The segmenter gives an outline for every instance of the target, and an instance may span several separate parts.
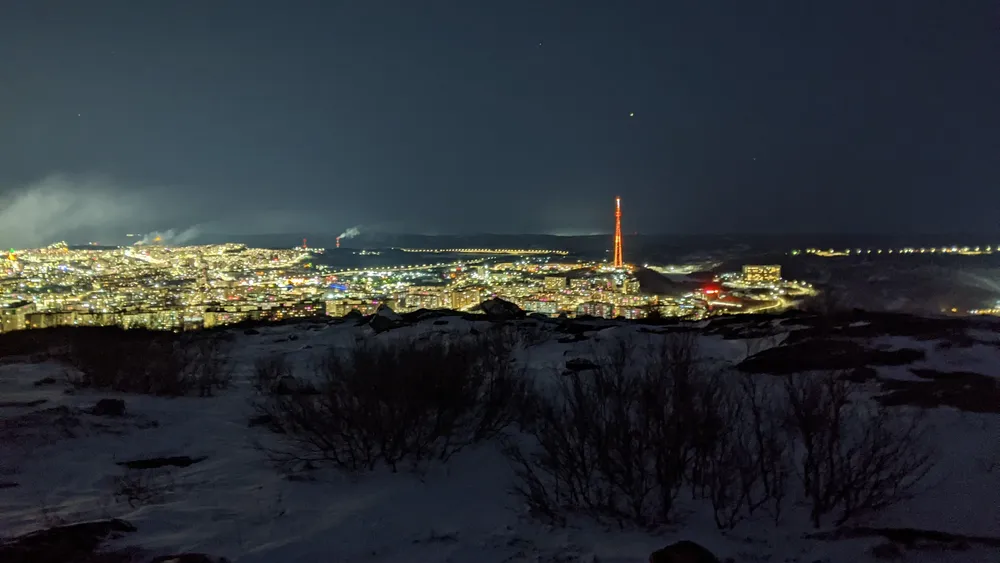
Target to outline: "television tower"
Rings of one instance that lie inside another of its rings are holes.
[[[615,226],[614,247],[613,267],[620,268],[624,266],[622,246],[621,217],[621,198],[616,196]]]

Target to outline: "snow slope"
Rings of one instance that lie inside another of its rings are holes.
[[[117,517],[131,522],[139,530],[117,541],[119,545],[139,546],[151,553],[204,552],[242,563],[352,562],[487,563],[541,561],[623,563],[644,563],[650,552],[682,538],[700,542],[719,556],[737,561],[864,562],[879,538],[832,541],[806,539],[806,519],[793,513],[779,530],[767,522],[748,521],[727,535],[718,531],[699,505],[686,506],[683,523],[668,529],[642,531],[604,527],[582,518],[561,529],[530,520],[510,490],[512,469],[496,449],[486,446],[464,452],[444,466],[434,466],[423,475],[379,473],[352,478],[324,469],[312,480],[290,479],[271,466],[256,445],[267,432],[249,426],[252,370],[256,358],[282,352],[304,372],[332,347],[350,347],[358,338],[421,338],[433,332],[452,334],[483,328],[489,323],[452,317],[443,325],[429,320],[376,335],[368,327],[345,324],[264,327],[254,336],[232,330],[235,386],[210,398],[170,398],[67,391],[64,366],[54,362],[1,364],[0,371],[0,417],[10,438],[0,444],[0,486],[0,536],[12,537],[64,521]],[[1000,535],[1000,415],[970,413],[943,408],[928,410],[943,462],[933,476],[933,487],[919,498],[880,514],[871,524],[934,529],[967,534]],[[541,384],[558,376],[567,358],[591,356],[601,343],[621,333],[639,333],[639,326],[612,323],[579,342],[560,343],[548,324],[541,327],[539,342],[519,351],[518,357]],[[928,343],[897,338],[880,341],[879,345],[920,346],[929,350],[924,364],[952,370],[962,367],[1000,377],[1000,352],[991,342],[960,350],[943,350]],[[190,466],[152,474],[144,484],[154,497],[130,504],[115,494],[127,472],[116,461],[181,455],[207,458]],[[1000,562],[998,550],[974,547],[964,551],[907,551],[905,561]],[[721,362],[741,361],[749,348],[742,340],[702,335],[702,353]],[[124,398],[130,415],[124,419],[99,418],[80,411],[107,397]],[[56,378],[56,384],[35,386],[44,376]],[[779,345],[785,335],[779,333],[768,345]],[[33,406],[11,405],[45,400]],[[999,465],[988,471],[991,459]]]

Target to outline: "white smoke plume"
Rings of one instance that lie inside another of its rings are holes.
[[[361,234],[360,227],[351,227],[346,230],[342,233],[336,238],[343,239],[348,239],[352,238]]]
[[[56,242],[73,233],[84,230],[99,230],[110,233],[127,222],[143,216],[156,207],[137,191],[124,189],[105,178],[94,176],[71,176],[55,174],[28,185],[9,191],[0,186],[0,240],[5,246],[36,247]]]
[[[134,244],[138,245],[158,244],[165,246],[178,246],[183,245],[197,237],[200,233],[200,229],[196,225],[178,233],[173,228],[162,232],[156,231],[142,235],[142,239]]]

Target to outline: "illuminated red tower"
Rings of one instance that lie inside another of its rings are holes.
[[[307,249],[307,239],[305,238],[303,238],[302,245],[302,249]]]
[[[620,197],[616,197],[615,225],[614,248],[613,267],[620,268],[624,266],[622,246],[621,217],[621,206]]]

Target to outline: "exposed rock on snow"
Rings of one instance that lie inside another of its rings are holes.
[[[526,315],[524,311],[514,303],[498,298],[492,298],[482,302],[478,307],[486,316],[488,320],[496,321],[513,320],[525,318]]]
[[[85,560],[95,552],[105,540],[120,536],[127,532],[133,532],[137,529],[127,521],[116,519],[109,519],[53,527],[20,536],[0,545],[0,561],[7,563],[62,563]]]
[[[767,349],[748,358],[738,365],[739,369],[752,373],[768,373],[778,375],[818,370],[849,370],[868,365],[883,366],[906,365],[925,358],[924,350],[906,348],[895,350],[873,350],[851,340],[828,339],[812,339]]]
[[[574,358],[566,361],[566,370],[573,372],[578,372],[586,370],[597,369],[598,365],[586,358]]]
[[[369,321],[368,324],[374,332],[379,333],[398,327],[402,324],[402,317],[394,312],[391,308],[383,304],[379,306],[376,312]]]
[[[314,394],[318,391],[312,385],[301,381],[294,376],[284,375],[279,378],[272,392],[277,395],[310,394]]]
[[[124,416],[126,412],[126,408],[124,400],[120,399],[100,399],[95,406],[91,409],[90,413],[97,416]]]
[[[28,408],[38,406],[47,402],[47,399],[36,399],[38,400],[22,401],[8,401],[0,402],[0,408],[7,407],[15,407]]]
[[[886,379],[882,381],[882,386],[888,393],[877,398],[880,403],[890,406],[901,405],[909,405],[930,408],[946,405],[966,412],[987,413],[1000,413],[1000,382],[995,378],[972,372],[944,372],[931,369],[914,368],[909,371],[921,379],[917,381]]]
[[[667,546],[652,553],[649,558],[650,563],[719,563],[718,558],[707,549],[700,545],[694,542],[685,540]]]
[[[195,458],[187,456],[174,456],[170,457],[161,457],[121,462],[117,462],[117,465],[133,469],[155,469],[170,466],[184,468],[205,460],[208,456],[203,456]]]

